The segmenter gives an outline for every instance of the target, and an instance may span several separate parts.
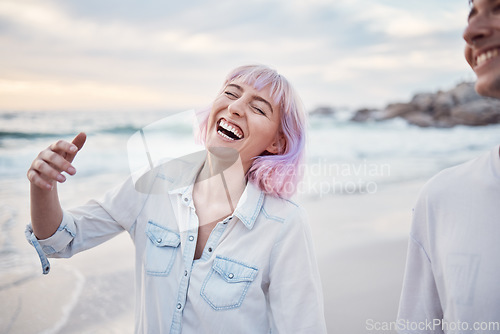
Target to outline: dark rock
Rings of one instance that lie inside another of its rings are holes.
[[[356,122],[365,122],[370,120],[374,120],[374,118],[373,114],[377,112],[377,109],[373,109],[363,108],[364,109],[357,110],[353,116],[350,120]]]
[[[456,124],[460,124],[474,126],[487,125],[489,124],[500,123],[500,101],[492,99],[480,99],[471,101],[462,105],[457,106],[451,110],[451,118],[454,120]]]
[[[456,104],[455,99],[453,94],[448,92],[443,92],[439,91],[434,97],[433,106],[434,110],[449,110],[455,106]]]
[[[333,108],[329,107],[318,107],[309,113],[309,114],[313,116],[321,115],[322,116],[330,116],[334,114],[335,112],[335,110]]]
[[[473,83],[461,83],[451,90],[450,91],[450,92],[454,97],[456,101],[456,105],[462,105],[472,101],[480,100],[485,98],[482,97],[476,92],[474,86],[476,85]]]
[[[434,94],[430,93],[421,93],[419,94],[415,94],[410,103],[411,104],[418,110],[428,110],[432,108],[433,106]]]
[[[415,111],[407,113],[401,117],[408,121],[408,123],[422,127],[430,127],[435,125],[435,122],[432,116],[432,115],[418,111]]]
[[[378,120],[385,120],[394,118],[400,116],[402,116],[410,112],[412,112],[416,110],[414,106],[410,104],[402,103],[396,103],[392,104],[389,104],[380,114]]]
[[[352,120],[357,121],[375,120],[380,121],[400,117],[406,120],[411,124],[423,127],[452,127],[456,125],[469,125],[473,126],[500,123],[500,100],[483,97],[477,94],[474,89],[474,83],[461,83],[452,89],[447,91],[439,91],[436,93],[422,93],[414,95],[410,102],[406,103],[394,103],[379,111],[371,109],[364,109],[357,111]]]

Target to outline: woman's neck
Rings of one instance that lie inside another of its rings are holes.
[[[232,214],[246,186],[246,171],[237,152],[229,152],[232,154],[220,154],[220,152],[211,152],[208,150],[207,158],[196,180],[193,192],[195,203],[203,203],[203,206],[213,207],[219,214],[224,211],[228,214]]]

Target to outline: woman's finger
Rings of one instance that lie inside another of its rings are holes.
[[[70,162],[68,161],[62,156],[60,154],[50,150],[43,150],[39,155],[37,159],[34,163],[35,166],[37,160],[41,160],[52,166],[56,170],[59,172],[64,171],[73,176],[76,172],[76,169],[72,166]],[[42,174],[44,173],[39,170]]]
[[[54,182],[66,182],[66,177],[61,172],[65,172],[71,175],[75,174],[76,170],[71,163],[79,150],[82,148],[86,140],[86,134],[82,132],[75,137],[71,143],[63,140],[60,140],[52,144],[46,149],[41,152],[33,162],[28,171],[27,174],[28,179],[35,185],[43,189],[52,189],[54,185]]]
[[[39,173],[35,170],[31,168],[30,168],[27,173],[27,177],[30,182],[34,185],[42,189],[49,190],[53,189],[53,183],[48,181],[41,177]]]
[[[70,162],[72,162],[77,153],[82,149],[86,140],[86,135],[84,132],[80,132],[72,141],[72,145],[74,145],[77,149],[77,150],[71,153],[67,154],[66,159],[67,160]]]
[[[58,140],[58,141],[52,144],[48,147],[48,150],[59,154],[62,156],[66,156],[67,155],[76,153],[78,151],[78,147],[75,145],[66,141],[62,140]]]
[[[43,160],[39,159],[37,159],[33,164],[31,169],[35,170],[38,174],[39,176],[43,177],[46,181],[50,182],[51,181],[63,182],[67,179],[66,178],[65,176],[61,174],[61,171],[57,169],[52,165]]]

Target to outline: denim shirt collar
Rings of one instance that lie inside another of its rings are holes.
[[[249,229],[251,230],[253,227],[257,217],[261,210],[264,202],[265,196],[264,192],[251,182],[247,182],[247,184],[234,212],[234,216],[238,217],[241,222]]]
[[[193,206],[192,196],[193,186],[197,176],[206,158],[206,151],[201,151],[182,158],[176,159],[176,161],[163,164],[157,173],[156,178],[165,181],[169,194],[178,194],[189,200],[189,205]],[[252,229],[264,203],[265,196],[264,192],[251,182],[247,182],[247,184],[232,215],[230,216],[235,216],[250,230]]]

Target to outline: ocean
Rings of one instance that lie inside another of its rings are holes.
[[[0,236],[0,269],[25,261],[37,261],[30,248],[26,254],[19,254],[14,241],[23,237],[19,232],[29,221],[29,183],[26,177],[26,172],[32,161],[40,151],[59,139],[71,140],[80,130],[87,133],[87,142],[74,161],[78,173],[59,187],[61,203],[65,208],[84,203],[89,199],[100,195],[125,179],[130,173],[146,167],[159,160],[184,156],[203,148],[194,144],[192,126],[195,120],[194,111],[170,112],[38,112],[0,113],[0,227],[3,232]],[[415,127],[400,119],[382,122],[358,123],[349,121],[351,114],[347,111],[342,111],[333,116],[311,116],[308,123],[307,160],[303,167],[304,177],[298,188],[298,200],[313,201],[326,197],[362,194],[369,196],[393,185],[408,182],[423,182],[442,169],[461,163],[489,150],[500,142],[500,125],[477,127],[459,126],[447,129]],[[22,207],[16,198],[22,199]]]
[[[355,193],[372,193],[387,184],[416,180],[426,179],[444,168],[455,165],[472,158],[500,143],[500,125],[477,127],[459,126],[447,129],[433,128],[419,128],[399,119],[382,122],[358,123],[349,121],[350,111],[340,111],[334,116],[315,116],[309,118],[307,153],[307,162],[304,167],[305,177],[299,188],[299,194],[309,197],[344,195]],[[89,136],[84,148],[75,159],[79,179],[107,176],[108,181],[118,180],[148,163],[146,149],[154,158],[179,157],[203,148],[194,145],[192,129],[192,111],[172,112],[0,112],[0,180],[23,180],[31,162],[42,149],[59,139],[71,140],[78,132],[83,131]],[[145,148],[141,139],[146,134],[149,147]]]

